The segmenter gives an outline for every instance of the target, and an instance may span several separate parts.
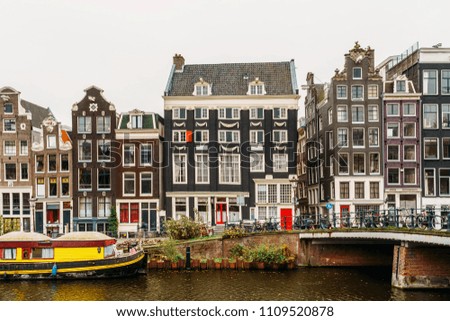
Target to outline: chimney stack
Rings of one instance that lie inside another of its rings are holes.
[[[175,70],[178,71],[182,71],[184,66],[185,61],[184,57],[180,54],[175,54],[173,58],[173,64],[175,64]]]

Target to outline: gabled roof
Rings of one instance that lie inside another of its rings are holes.
[[[199,82],[200,78],[211,86],[213,96],[224,96],[247,95],[249,83],[254,81],[257,77],[265,85],[266,95],[293,95],[298,94],[298,90],[296,82],[295,68],[293,60],[285,62],[242,63],[206,64],[184,65],[182,71],[176,71],[171,73],[166,91],[164,96],[192,96],[194,91],[194,85]]]
[[[41,106],[35,104],[22,99],[21,100],[21,104],[23,108],[24,108],[26,112],[30,112],[32,115],[32,126],[36,128],[40,128],[41,124],[42,124],[43,120],[49,116],[49,114],[52,114],[50,108],[41,107]]]

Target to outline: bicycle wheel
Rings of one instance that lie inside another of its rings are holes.
[[[414,216],[410,215],[408,215],[405,220],[405,224],[408,229],[410,229],[414,228]]]
[[[423,216],[418,216],[417,219],[417,227],[420,229],[426,229],[428,224],[427,223],[427,218]]]

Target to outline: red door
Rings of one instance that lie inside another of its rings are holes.
[[[288,208],[282,208],[280,212],[281,224],[281,228],[285,230],[292,230],[292,209]]]
[[[348,218],[350,214],[350,209],[349,211],[350,205],[341,205],[340,208],[340,224],[342,228],[346,223],[347,225]]]
[[[227,207],[226,203],[222,204],[223,203],[216,203],[216,224],[224,224],[224,219],[226,216],[226,207]]]

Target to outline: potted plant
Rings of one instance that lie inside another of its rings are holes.
[[[195,269],[199,269],[200,265],[200,259],[198,258],[194,258],[192,259],[191,260],[191,268],[195,270]]]
[[[236,269],[236,262],[237,262],[235,258],[231,258],[228,260],[229,268],[230,269]]]
[[[200,260],[200,266],[201,270],[206,270],[207,268],[207,259],[203,258]]]
[[[221,269],[222,259],[223,258],[215,258],[214,261],[214,266],[216,270],[220,270]]]
[[[227,258],[222,258],[222,263],[221,268],[224,269],[228,269],[229,267],[229,259]]]

